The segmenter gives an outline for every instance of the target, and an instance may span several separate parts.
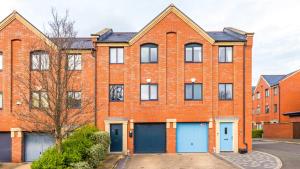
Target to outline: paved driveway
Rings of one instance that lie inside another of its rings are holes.
[[[300,158],[300,144],[295,144],[279,142],[271,141],[253,141],[253,149],[256,150],[269,153],[274,155],[280,158],[283,164],[283,165],[282,169],[296,169],[300,168],[299,162]]]
[[[128,158],[125,163],[122,164],[117,167],[119,169],[234,169],[234,167],[228,163],[215,157],[214,155],[207,153],[196,153],[194,154],[144,154],[132,155],[134,156]]]

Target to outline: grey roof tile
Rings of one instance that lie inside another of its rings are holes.
[[[80,37],[76,37],[76,39],[75,37],[73,41],[72,39],[73,42],[70,47],[70,49],[94,49],[93,43],[91,38]],[[59,38],[51,38],[51,39],[55,44],[55,41]]]
[[[98,39],[98,42],[105,42],[103,43],[108,42],[129,42],[129,40],[130,40],[138,33],[136,32],[112,32],[104,36],[100,36]]]
[[[75,38],[74,42],[71,46],[71,49],[91,49],[95,48],[93,46],[92,39],[90,38]]]
[[[262,75],[264,79],[268,82],[270,86],[273,86],[279,84],[279,81],[285,78],[287,76],[285,75]]]
[[[110,42],[128,42],[139,32],[111,32],[111,33],[103,35],[98,38],[98,42],[103,42],[101,43]],[[223,31],[214,31],[212,32],[207,32],[209,36],[211,36],[215,41],[222,42],[243,42],[246,40],[244,35],[231,34]]]
[[[211,32],[207,32],[215,41],[224,42],[229,42],[227,41],[233,42],[231,41],[238,42],[242,42],[246,41],[245,37],[244,35],[232,34],[222,31],[209,31]]]

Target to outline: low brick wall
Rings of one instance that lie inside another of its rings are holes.
[[[292,139],[293,137],[293,123],[277,123],[275,124],[264,124],[263,129],[264,133],[263,134],[263,138],[277,138],[288,139]]]

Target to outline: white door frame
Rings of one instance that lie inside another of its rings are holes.
[[[127,147],[127,130],[128,120],[122,120],[118,119],[120,120],[104,120],[105,126],[105,131],[109,133],[110,135],[110,125],[113,124],[122,124],[122,152],[118,152],[120,153],[124,153],[123,154],[127,155],[128,150]],[[111,153],[110,150],[110,146],[109,149],[109,153]]]
[[[218,117],[220,118],[215,118],[216,130],[216,146],[215,151],[216,153],[220,153],[220,123],[226,122],[231,123],[232,123],[233,127],[233,145],[233,152],[237,153],[238,151],[238,123],[239,119],[236,117]]]

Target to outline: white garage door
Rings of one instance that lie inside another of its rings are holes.
[[[37,160],[42,153],[47,150],[50,146],[54,145],[54,139],[51,135],[42,133],[25,133],[25,151],[24,149],[25,157],[25,161],[28,162],[32,161]]]

